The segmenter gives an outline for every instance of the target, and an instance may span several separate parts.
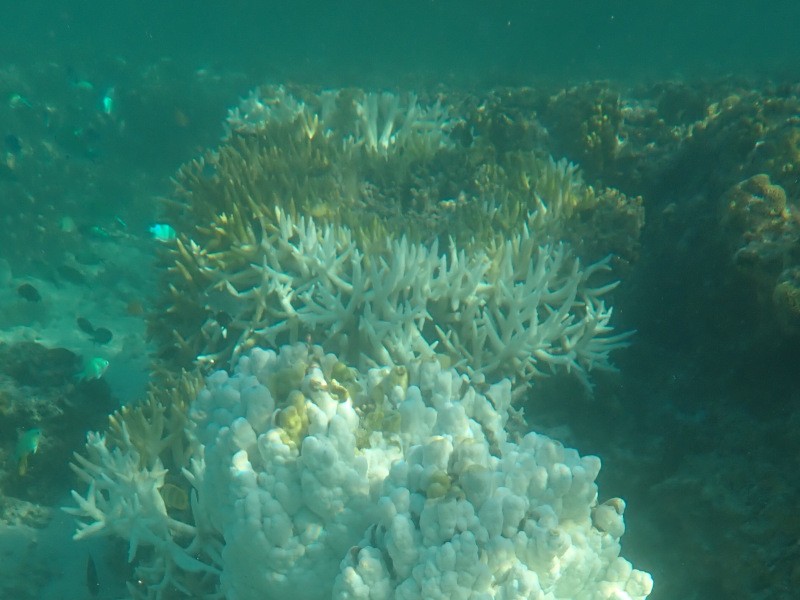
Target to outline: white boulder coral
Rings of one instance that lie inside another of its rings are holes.
[[[194,469],[199,501],[196,508],[223,538],[221,588],[225,597],[239,600],[294,597],[300,600],[322,598],[645,598],[652,586],[650,577],[619,557],[619,538],[592,525],[592,509],[597,503],[596,477],[601,463],[596,457],[582,457],[545,436],[530,433],[519,439],[508,431],[512,389],[507,379],[479,393],[465,377],[431,359],[414,363],[399,385],[386,386],[392,369],[373,369],[350,387],[356,395],[333,395],[338,359],[316,347],[297,345],[276,352],[256,349],[240,360],[234,375],[215,374],[192,408],[192,420],[206,457]],[[307,425],[299,437],[280,425],[287,400],[300,394]],[[361,434],[375,412],[382,414],[383,429]]]

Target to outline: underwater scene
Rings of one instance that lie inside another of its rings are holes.
[[[408,2],[51,2],[3,3],[0,46],[0,598],[18,600],[281,600],[697,600],[797,598],[800,585],[800,46],[798,3],[580,2],[412,0]]]

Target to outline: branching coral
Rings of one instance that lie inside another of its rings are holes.
[[[188,404],[197,394],[203,382],[197,374],[184,373],[162,388],[153,388],[144,402],[124,407],[110,416],[108,434],[89,433],[84,456],[76,453],[70,466],[80,479],[89,486],[85,496],[72,492],[77,507],[64,509],[80,520],[75,539],[97,534],[121,536],[129,542],[128,561],[137,563],[137,577],[148,590],[144,597],[161,598],[163,593],[174,588],[186,593],[202,589],[207,576],[215,573],[213,551],[219,544],[212,539],[203,539],[202,527],[192,523],[189,501],[190,486],[182,471],[189,466],[192,448],[186,429],[188,425]],[[141,590],[131,590],[140,596]]]
[[[165,217],[180,233],[175,243],[164,245],[165,273],[161,308],[150,326],[166,360],[185,366],[202,354],[225,362],[232,356],[231,348],[252,330],[253,320],[236,318],[239,311],[223,285],[212,292],[208,287],[226,278],[240,294],[246,289],[236,281],[252,281],[252,265],[262,263],[266,240],[276,232],[280,215],[288,215],[296,221],[311,216],[319,225],[345,225],[361,252],[368,256],[385,254],[393,239],[405,237],[411,242],[447,248],[451,238],[470,255],[520,234],[526,226],[541,246],[554,245],[556,240],[578,241],[587,263],[603,259],[611,249],[631,253],[621,260],[632,261],[641,223],[641,206],[616,193],[614,202],[600,202],[607,191],[598,193],[583,183],[576,165],[517,150],[500,154],[485,140],[477,138],[468,144],[451,136],[455,127],[464,125],[442,98],[425,105],[412,94],[367,93],[352,89],[294,96],[284,88],[267,87],[247,99],[229,115],[229,137],[222,146],[180,169],[175,197],[165,204]],[[592,218],[601,211],[615,220],[616,238],[593,230],[609,221]]]
[[[594,274],[608,269],[606,259],[584,269],[563,244],[539,246],[527,227],[511,239],[490,245],[487,250],[468,254],[452,245],[446,254],[440,254],[436,241],[430,248],[404,238],[387,240],[384,252],[364,253],[347,227],[318,227],[313,219],[294,220],[280,212],[273,232],[265,232],[249,267],[231,275],[219,270],[208,270],[201,294],[209,315],[225,310],[231,315],[230,329],[241,331],[238,339],[230,338],[226,349],[234,358],[254,343],[279,345],[309,336],[358,364],[401,364],[442,352],[467,373],[486,377],[517,376],[522,384],[545,365],[547,371],[562,367],[577,374],[588,385],[587,372],[596,368],[609,368],[608,352],[624,344],[627,334],[613,335],[609,322],[611,315],[601,298],[614,284],[592,287],[589,281]],[[201,355],[201,360],[224,365],[227,354]]]
[[[201,534],[196,526],[173,518],[169,515],[160,491],[165,484],[166,471],[158,458],[151,466],[143,466],[141,457],[131,439],[123,421],[119,429],[120,438],[116,446],[109,446],[106,436],[95,433],[88,434],[85,456],[76,453],[71,466],[80,479],[89,485],[85,497],[73,491],[72,496],[77,506],[63,509],[78,518],[79,525],[75,540],[94,535],[113,535],[127,540],[129,545],[128,560],[134,561],[140,548],[145,547],[155,557],[139,572],[155,598],[162,598],[162,594],[174,588],[190,595],[190,590],[197,588],[197,582],[191,581],[217,572],[214,559],[220,543]]]
[[[170,470],[177,473],[188,464],[189,450],[189,442],[185,433],[188,403],[195,395],[202,384],[202,380],[198,374],[183,372],[179,377],[161,376],[166,379],[150,389],[145,401],[124,406],[109,417],[109,441],[112,446],[123,447],[129,442],[133,444],[139,455],[142,466],[152,467],[158,460]]]
[[[199,394],[190,380],[176,396],[197,397],[189,414],[180,398],[155,398],[112,417],[110,436],[90,435],[86,457],[76,456],[75,471],[90,487],[71,512],[82,520],[78,536],[110,532],[129,540],[129,559],[141,545],[151,548],[137,569],[151,597],[173,588],[200,596],[219,593],[234,598],[276,594],[306,567],[320,583],[321,598],[336,585],[343,595],[357,595],[367,574],[362,559],[393,552],[383,537],[391,523],[377,524],[374,500],[385,491],[385,504],[398,502],[390,488],[380,491],[395,465],[409,461],[431,473],[391,482],[420,496],[417,502],[485,501],[479,489],[490,483],[488,462],[508,451],[511,389],[522,389],[538,372],[570,371],[588,386],[590,370],[610,368],[609,352],[625,344],[628,334],[614,334],[603,298],[617,284],[608,277],[610,257],[598,256],[584,264],[562,239],[569,224],[595,210],[598,197],[570,163],[516,151],[498,156],[486,143],[466,144],[449,136],[457,120],[442,99],[424,105],[414,96],[343,91],[295,97],[283,88],[265,88],[230,113],[224,145],[180,170],[175,198],[165,203],[165,218],[179,234],[163,244],[165,266],[163,312],[151,325],[164,349],[178,350],[180,362],[197,361],[206,368],[236,368],[242,379],[217,370]],[[583,482],[562,517],[579,520],[597,544],[615,544],[591,527],[590,508],[595,501],[593,477],[570,456],[556,471],[580,467]],[[555,547],[511,573],[499,563],[491,571],[501,587],[518,576],[534,591],[536,571],[559,559],[570,534],[558,532]],[[383,564],[383,588],[413,589],[413,547]],[[473,435],[486,455],[478,461],[475,448],[464,450],[464,473],[440,460],[416,456],[469,445]],[[412,536],[437,553],[422,525],[434,515],[399,503],[395,508],[421,529]],[[615,573],[609,564],[601,589],[624,589],[632,572]],[[557,521],[549,518],[524,530],[536,546]],[[573,590],[595,584],[565,562]],[[643,598],[649,591],[649,577],[635,575],[631,595]],[[194,487],[189,506],[174,507],[166,500],[180,498],[186,480]],[[263,576],[247,581],[253,555],[265,569]],[[280,359],[254,346],[285,346]],[[199,591],[190,589],[191,573],[203,573]],[[406,584],[392,569],[407,561]],[[253,494],[250,485],[259,480],[269,495]],[[437,431],[429,429],[434,413],[443,415]],[[497,506],[486,515],[495,531]],[[357,541],[364,553],[346,553]]]
[[[457,122],[439,101],[427,106],[418,103],[416,93],[398,94],[388,92],[326,91],[318,95],[309,95],[301,101],[282,86],[265,86],[252,92],[227,114],[226,125],[228,138],[238,134],[250,135],[262,133],[277,125],[293,125],[309,139],[314,139],[317,135],[332,138],[346,146],[363,148],[369,153],[386,157],[403,152],[418,157],[434,154],[439,148],[453,145],[447,135]]]

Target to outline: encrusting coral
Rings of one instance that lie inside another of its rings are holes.
[[[800,265],[800,222],[796,203],[789,200],[783,187],[772,182],[769,175],[763,173],[752,176],[729,189],[720,200],[722,219],[727,245],[733,252],[733,264],[747,277],[759,299],[768,306],[780,329],[788,335],[800,329],[800,313],[798,297],[798,272]]]

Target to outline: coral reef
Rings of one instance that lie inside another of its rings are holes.
[[[604,174],[612,171],[624,141],[620,134],[624,117],[624,107],[620,94],[608,85],[600,82],[593,83],[562,90],[550,97],[542,108],[542,119],[547,123],[555,138],[570,145],[563,148],[564,153],[582,164],[585,169],[593,174]]]
[[[64,509],[82,520],[74,539],[80,539],[92,535],[116,535],[129,541],[128,561],[133,562],[141,545],[151,552],[152,560],[138,569],[138,575],[150,584],[153,590],[177,589],[189,596],[197,597],[193,590],[202,589],[203,581],[198,575],[213,575],[216,570],[196,557],[211,551],[202,542],[196,527],[170,516],[161,490],[165,488],[165,469],[158,458],[151,467],[143,466],[142,459],[123,424],[118,447],[109,447],[104,435],[90,432],[86,446],[86,456],[76,454],[73,469],[80,479],[90,485],[85,497],[73,492],[76,507],[69,507]],[[190,540],[185,546],[179,545],[186,539]]]
[[[145,401],[122,407],[110,416],[107,434],[89,433],[84,454],[75,453],[71,466],[80,481],[90,484],[85,498],[73,492],[76,507],[64,508],[67,512],[83,519],[95,519],[91,525],[83,521],[74,537],[78,539],[97,534],[123,536],[129,543],[128,562],[138,561],[137,573],[155,589],[176,589],[189,596],[196,597],[209,587],[208,578],[214,579],[217,571],[196,558],[199,553],[213,551],[209,541],[200,538],[194,525],[190,505],[190,484],[183,471],[189,467],[193,449],[189,436],[188,403],[196,395],[204,382],[196,373],[184,373],[170,381],[162,374],[160,384],[152,387]],[[136,585],[130,583],[130,592],[135,598],[138,593]],[[187,538],[194,541],[181,545]]]
[[[628,392],[621,394],[614,418],[602,420],[611,403],[593,408],[577,433],[575,412],[584,406],[538,403],[537,420],[543,410],[559,410],[549,422],[569,422],[576,439],[597,441],[601,456],[623,466],[617,483],[638,491],[627,496],[635,506],[643,507],[642,519],[625,539],[630,553],[658,551],[658,593],[666,597],[711,597],[792,598],[797,579],[796,523],[785,516],[794,510],[790,473],[797,469],[797,322],[794,311],[797,286],[797,202],[800,195],[796,173],[796,134],[800,89],[795,82],[778,83],[732,78],[714,81],[667,81],[627,88],[609,83],[605,97],[621,96],[622,120],[617,122],[619,145],[598,173],[583,165],[588,180],[617,186],[627,194],[642,194],[647,200],[648,230],[637,274],[626,280],[628,297],[617,296],[617,304],[638,327],[636,360],[623,364]],[[562,137],[553,120],[559,105],[549,114],[538,100],[531,105],[541,126],[550,133],[550,147],[576,161],[581,155],[580,139]],[[592,100],[588,97],[574,119],[590,120]],[[579,86],[587,96],[599,95],[594,84]],[[686,562],[687,554],[699,557],[694,566]],[[654,299],[663,310],[652,313]],[[616,433],[604,441],[609,427]]]
[[[636,259],[643,212],[638,194],[647,197],[649,234],[645,268],[615,300],[643,332],[633,366],[642,372],[592,406],[566,397],[562,406],[537,387],[537,432],[547,410],[560,410],[551,421],[553,436],[590,447],[618,466],[609,476],[641,515],[626,538],[627,556],[649,556],[664,574],[662,593],[673,598],[746,594],[755,598],[790,597],[797,577],[791,475],[796,468],[796,389],[794,373],[800,282],[797,267],[797,84],[773,86],[732,80],[702,83],[662,82],[626,90],[609,83],[592,83],[561,91],[510,89],[465,96],[450,92],[415,99],[424,111],[436,107],[437,144],[422,146],[419,160],[399,148],[404,111],[412,112],[411,95],[369,94],[356,90],[317,93],[297,88],[264,87],[240,108],[220,146],[178,172],[176,192],[164,203],[164,217],[178,229],[178,240],[162,244],[163,281],[161,307],[174,310],[150,322],[167,367],[191,364],[198,355],[219,355],[218,366],[231,368],[227,356],[247,357],[250,345],[270,340],[250,338],[208,284],[226,274],[251,273],[264,253],[263,239],[280,239],[278,222],[288,218],[294,231],[307,231],[312,219],[318,238],[330,229],[337,240],[347,236],[367,265],[369,256],[389,263],[394,242],[433,248],[449,261],[450,233],[465,256],[491,255],[501,238],[522,237],[524,225],[550,252],[565,240],[585,269],[611,253],[615,279]],[[135,561],[142,574],[135,598],[187,585],[193,574],[177,565],[196,538],[208,533],[198,557],[210,569],[192,594],[214,593],[224,572],[219,527],[240,533],[230,521],[217,527],[200,521],[202,498],[187,501],[188,481],[175,478],[165,450],[158,457],[167,472],[160,490],[166,516],[191,527],[157,530],[179,546],[139,544]],[[372,388],[346,364],[365,367],[356,347],[335,334],[333,343],[342,356],[334,366],[318,358],[330,396],[340,403],[358,398],[354,448],[364,453],[376,431],[399,436],[401,422],[383,397],[414,387],[414,369],[396,365],[378,369]],[[263,383],[275,399],[274,438],[290,457],[302,456],[303,441],[313,434],[313,410],[301,388],[306,371],[298,367]],[[359,592],[365,582],[381,590],[392,547],[377,526],[355,542],[337,589]],[[592,526],[614,537],[621,533],[623,502],[612,498],[591,508]],[[451,498],[460,484],[447,474],[433,474],[417,492],[428,501]],[[435,350],[443,368],[459,359],[430,328],[422,327],[426,343],[439,342]],[[129,449],[120,433],[105,438],[112,452],[142,451],[135,432]],[[304,337],[299,328],[275,333],[275,345]],[[245,460],[219,460],[217,471],[228,465],[249,476]],[[261,473],[260,449],[246,455],[252,469]],[[475,372],[469,384],[485,396],[488,387]],[[215,379],[226,391],[238,375]],[[390,500],[400,517],[422,515],[422,510],[403,512]],[[291,295],[295,310],[311,296]],[[325,336],[311,329],[311,342],[325,344]],[[237,573],[228,573],[225,585],[237,587]],[[555,195],[547,181],[566,182]],[[173,551],[178,556],[157,562],[156,556]],[[240,514],[256,515],[255,501]],[[196,480],[209,496],[215,487]],[[583,178],[569,160],[581,162]],[[300,232],[287,242],[297,248]],[[353,261],[342,261],[350,277]],[[208,463],[194,472],[210,473]]]
[[[158,461],[164,466],[168,474],[167,481],[185,488],[181,470],[187,467],[190,454],[190,444],[186,430],[188,403],[197,393],[202,385],[202,379],[197,372],[183,372],[177,376],[161,373],[156,382],[152,384],[145,400],[123,406],[109,416],[108,440],[112,447],[123,447],[128,443],[133,444],[140,457],[141,465],[151,467]]]
[[[84,454],[75,454],[73,471],[88,488],[67,511],[80,520],[76,539],[106,534],[126,540],[138,583],[129,585],[132,596],[163,598],[177,592],[195,597],[281,595],[279,588],[306,568],[320,582],[313,594],[359,597],[370,580],[380,575],[379,589],[421,598],[438,586],[444,594],[451,576],[476,570],[478,563],[444,567],[439,583],[423,581],[415,564],[449,551],[446,535],[425,525],[444,509],[473,515],[457,537],[466,557],[493,556],[497,559],[463,588],[557,590],[559,595],[647,596],[653,582],[619,557],[623,501],[598,505],[595,481],[600,460],[580,457],[541,435],[522,436],[520,415],[510,407],[512,395],[541,373],[571,372],[589,388],[591,371],[611,368],[608,353],[625,344],[629,333],[613,333],[605,298],[616,285],[610,267],[634,260],[642,215],[641,200],[585,184],[576,165],[528,148],[497,149],[480,136],[466,136],[467,123],[443,97],[419,100],[416,95],[339,90],[317,94],[274,86],[256,91],[228,114],[223,145],[180,169],[174,197],[164,202],[163,219],[171,234],[157,240],[165,267],[161,306],[149,325],[161,348],[163,389],[112,414],[107,434],[90,433]],[[282,508],[269,501],[280,537],[295,517],[293,540],[266,541],[258,550],[269,569],[261,581],[246,582],[241,554],[252,533],[252,514],[236,525],[228,508],[249,463],[240,450],[228,457],[229,444],[262,437],[265,453],[255,466],[286,469],[280,488],[298,490],[314,479],[330,487],[307,491]],[[205,369],[237,369],[235,377],[216,370],[199,393],[196,375],[169,378],[173,366],[195,362]],[[517,511],[538,506],[524,521],[503,518],[504,507],[485,495],[486,486],[513,490],[506,500]],[[225,415],[240,410],[229,403],[242,391],[251,406],[231,424]],[[525,484],[516,463],[523,454],[540,479]],[[593,235],[610,220],[623,224],[616,239]],[[430,470],[422,482],[397,470],[406,463]],[[319,451],[333,444],[340,449],[341,467],[329,464]],[[521,557],[512,568],[503,559],[516,543]],[[459,467],[448,467],[449,454],[463,452]],[[405,505],[398,496],[404,487],[415,499]],[[321,535],[328,550],[319,555],[314,540]],[[380,516],[393,503],[396,519]],[[284,347],[280,355],[254,346]],[[295,567],[287,567],[288,549],[295,553]],[[427,418],[434,410],[443,416],[438,424]]]

